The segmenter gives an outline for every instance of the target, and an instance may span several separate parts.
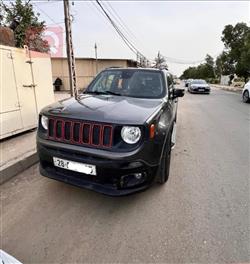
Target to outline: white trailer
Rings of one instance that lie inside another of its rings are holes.
[[[2,139],[21,132],[37,127],[38,115],[39,111],[45,106],[53,102],[54,102],[54,96],[52,79],[51,60],[49,55],[41,53],[30,51],[27,48],[23,49],[0,45],[0,139]]]

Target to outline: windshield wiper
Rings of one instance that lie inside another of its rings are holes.
[[[109,91],[107,91],[102,94],[108,94],[112,95],[121,96],[121,95],[122,94]]]
[[[112,95],[121,96],[121,94],[112,92],[110,91],[101,92],[97,91],[86,91],[83,93],[88,94],[92,94],[103,95],[107,94]]]
[[[85,91],[82,93],[87,94],[102,94],[102,92],[94,91]]]

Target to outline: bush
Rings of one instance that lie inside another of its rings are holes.
[[[219,84],[220,82],[220,80],[215,78],[210,78],[206,79],[207,82],[213,84]]]

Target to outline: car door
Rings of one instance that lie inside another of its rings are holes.
[[[173,92],[173,88],[172,81],[169,77],[168,73],[164,73],[164,83],[167,91],[166,95],[164,99],[164,103],[162,107],[160,116],[158,121],[160,125],[160,126],[164,131],[164,135],[167,136],[172,128],[173,127],[174,115],[174,107]]]

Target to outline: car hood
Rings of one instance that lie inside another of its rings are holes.
[[[85,94],[80,96],[80,99],[77,100],[74,98],[63,100],[48,106],[41,111],[41,115],[42,114],[53,116],[59,116],[63,118],[67,118],[87,120],[92,121],[112,123],[121,124],[141,124],[145,123],[148,118],[154,114],[158,112],[164,102],[164,99],[146,99],[127,97],[122,96],[104,95],[93,95]]]
[[[209,86],[208,84],[191,84],[192,87],[204,87],[205,88]]]

